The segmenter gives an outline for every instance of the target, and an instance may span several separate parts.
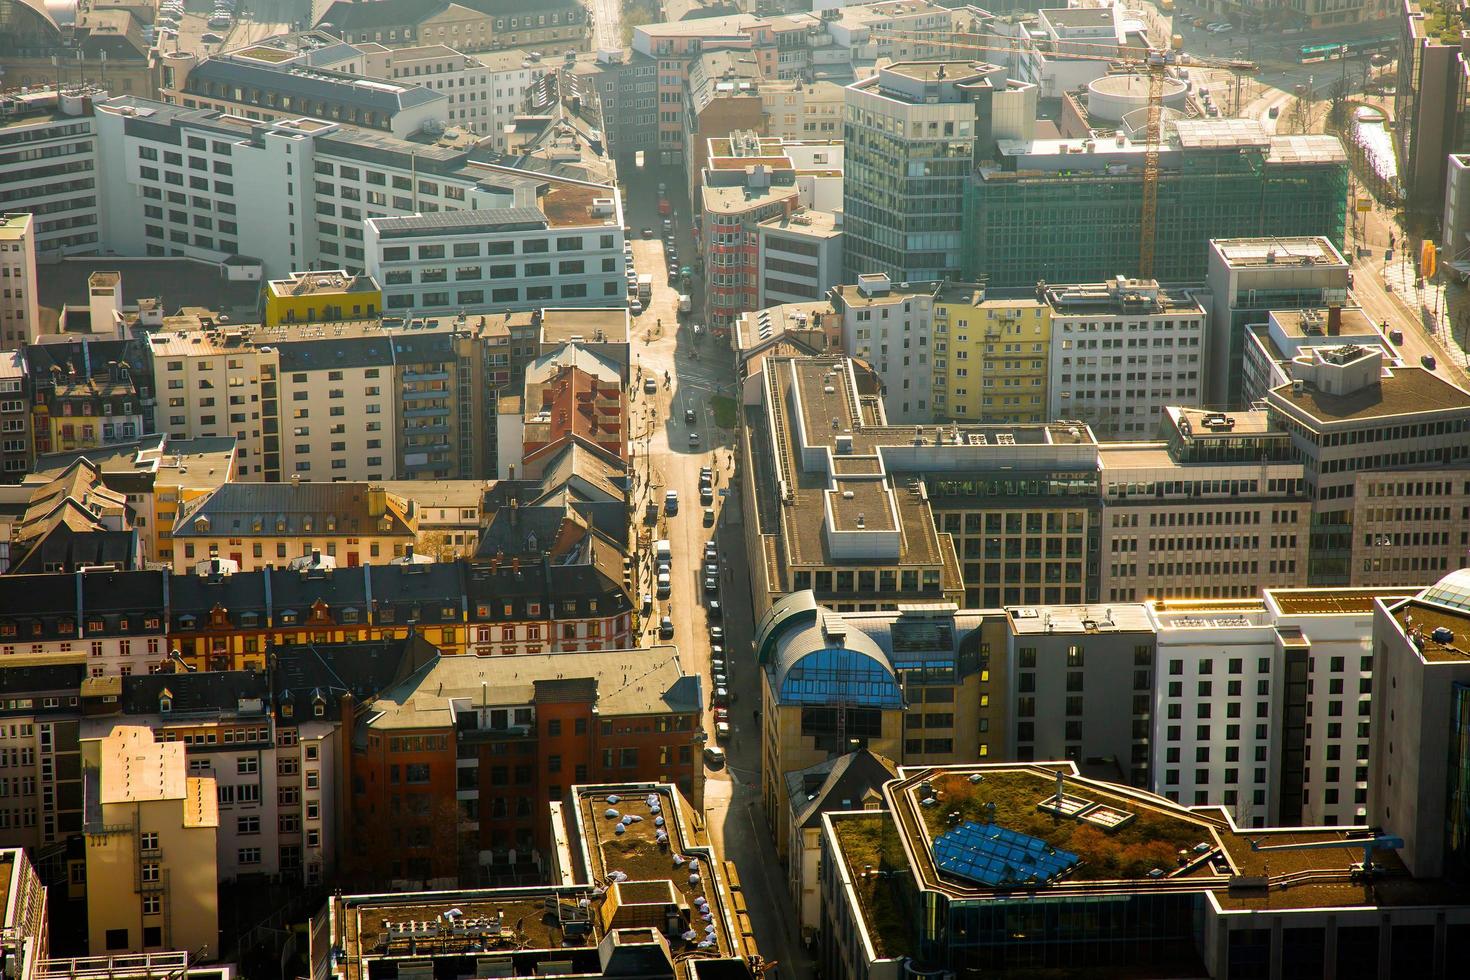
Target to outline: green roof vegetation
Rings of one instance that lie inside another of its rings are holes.
[[[1117,830],[1105,830],[1072,817],[1056,816],[1037,809],[1037,804],[1055,794],[1055,780],[1038,772],[1021,770],[984,773],[983,782],[971,784],[964,773],[944,774],[931,780],[939,794],[939,805],[921,810],[932,840],[951,828],[947,815],[958,810],[962,821],[989,822],[986,803],[995,803],[994,822],[1000,826],[1044,840],[1056,847],[1078,854],[1081,863],[1065,879],[1071,881],[1135,879],[1145,877],[1154,867],[1172,871],[1177,865],[1177,853],[1213,839],[1205,823],[1197,822],[1080,784],[1068,784],[1065,793],[1135,814],[1136,818]]]
[[[913,881],[896,827],[890,815],[885,811],[868,816],[833,819],[833,826],[860,902],[868,933],[878,958],[892,958],[910,955],[914,947],[911,901],[904,901],[913,893]],[[874,873],[865,873],[869,867]]]
[[[1437,39],[1440,43],[1448,45],[1458,45],[1460,32],[1465,29],[1462,13],[1457,9],[1450,9],[1440,0],[1421,0],[1419,7],[1424,14],[1424,32],[1426,37]]]

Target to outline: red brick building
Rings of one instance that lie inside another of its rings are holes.
[[[688,793],[699,761],[694,742],[702,708],[699,677],[683,674],[675,648],[665,647],[578,654],[438,659],[387,691],[363,711],[352,737],[350,852],[358,867],[372,866],[378,875],[423,882],[454,878],[467,885],[480,868],[497,875],[545,856],[549,847],[546,803],[563,800],[574,783],[659,781],[676,783]]]

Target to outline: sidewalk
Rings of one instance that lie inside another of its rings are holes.
[[[1379,265],[1385,285],[1392,287],[1392,295],[1409,317],[1420,323],[1444,355],[1453,358],[1456,364],[1470,366],[1467,336],[1470,332],[1470,298],[1463,287],[1443,282],[1443,273],[1433,281],[1416,285],[1415,263],[1411,257],[1396,254],[1394,260],[1385,267]]]

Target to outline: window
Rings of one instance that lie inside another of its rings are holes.
[[[261,848],[257,847],[246,847],[238,849],[237,856],[239,864],[243,866],[248,865],[258,865],[261,860]]]
[[[257,756],[241,756],[236,759],[237,765],[237,774],[244,775],[258,773],[259,769],[259,761]]]

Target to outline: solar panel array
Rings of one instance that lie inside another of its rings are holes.
[[[1073,868],[1079,860],[1076,854],[1056,849],[1043,840],[994,825],[968,821],[934,839],[934,859],[939,870],[987,887],[1024,883],[1045,883]]]

